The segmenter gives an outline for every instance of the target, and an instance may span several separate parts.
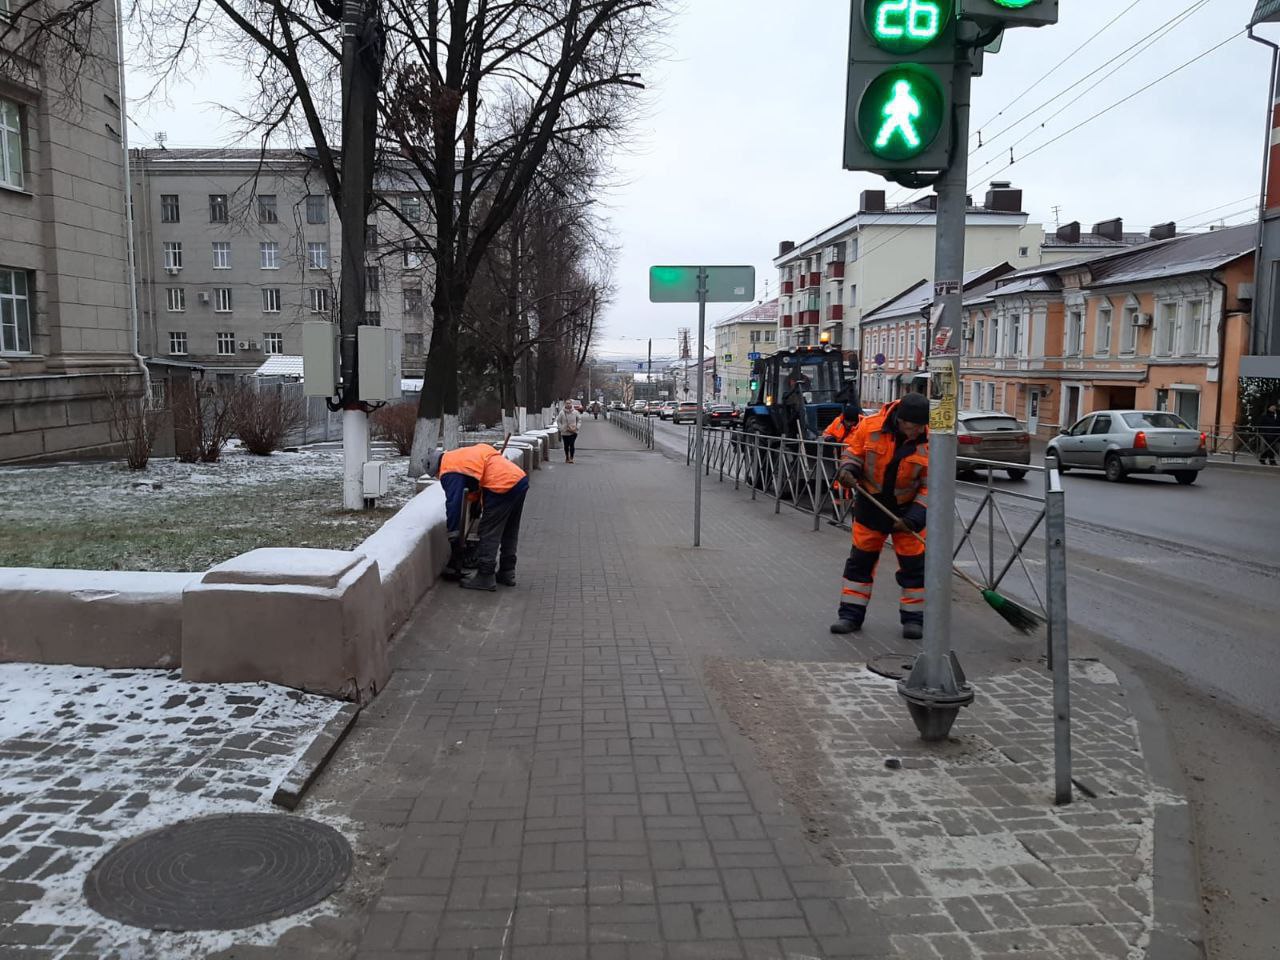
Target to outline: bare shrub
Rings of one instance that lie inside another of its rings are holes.
[[[112,440],[122,448],[127,465],[131,470],[140,471],[146,469],[163,417],[163,411],[151,407],[147,397],[140,395],[131,382],[133,378],[123,375],[109,379],[105,388],[109,409],[109,427]]]
[[[376,439],[389,441],[395,445],[397,452],[400,456],[408,456],[411,452],[415,430],[418,418],[417,403],[407,401],[380,408],[373,413],[372,418],[373,434]]]
[[[179,461],[191,463],[199,461],[211,463],[219,460],[223,448],[233,433],[232,412],[235,390],[231,388],[195,382],[174,385],[171,391],[171,404],[174,416],[175,454]]]
[[[257,390],[250,386],[242,386],[235,391],[232,406],[233,431],[252,455],[266,456],[282,448],[288,435],[302,426],[305,416],[302,398],[286,394],[282,390],[267,388]]]

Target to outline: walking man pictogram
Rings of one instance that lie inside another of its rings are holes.
[[[876,148],[884,149],[896,134],[899,134],[910,148],[914,149],[920,146],[920,138],[915,127],[915,121],[920,117],[922,110],[919,102],[913,94],[910,83],[905,80],[898,80],[893,86],[893,97],[882,110],[885,119],[876,141]]]

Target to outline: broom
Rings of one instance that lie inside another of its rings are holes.
[[[1029,635],[1045,622],[1039,615],[996,591],[988,588],[953,564],[952,568],[953,572],[972,587],[980,592],[985,602],[1009,625],[1023,635]],[[901,522],[901,518],[896,516],[891,510],[873,496],[869,490],[860,484],[854,484],[857,490],[888,518],[896,524]],[[923,545],[927,542],[916,531],[908,530],[911,535]]]

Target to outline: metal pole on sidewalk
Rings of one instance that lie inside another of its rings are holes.
[[[698,359],[696,396],[697,410],[695,425],[695,480],[694,503],[694,547],[701,546],[701,503],[704,454],[703,441],[704,422],[703,408],[705,385],[703,372],[706,308],[708,293],[708,273],[706,267],[699,267],[698,276],[698,305],[699,309],[698,330]]]
[[[958,386],[967,202],[968,149],[972,66],[968,49],[959,48],[954,73],[955,162],[937,183],[938,200],[934,305],[932,311],[935,340],[931,350],[930,379],[932,397],[929,442],[929,495],[925,573],[926,592],[924,646],[908,678],[898,684],[922,739],[929,741],[945,740],[961,708],[973,702],[973,694],[951,648],[952,569],[955,520]]]
[[[1046,556],[1049,659],[1053,680],[1055,766],[1055,803],[1062,805],[1072,803],[1072,770],[1070,708],[1070,665],[1068,635],[1065,495],[1058,469],[1054,466],[1046,470]]]

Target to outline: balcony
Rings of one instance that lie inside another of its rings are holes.
[[[828,316],[827,318],[829,322],[842,321],[844,318],[844,309],[842,304],[832,304],[828,309]]]
[[[807,275],[804,273],[800,273],[796,286],[797,289],[802,290],[807,287]]]
[[[782,295],[793,295],[795,290],[795,283],[791,280],[786,280],[781,283],[782,291],[781,289]]]
[[[810,286],[820,286],[822,281],[822,276],[821,271],[813,271],[809,273],[808,282]]]
[[[843,280],[845,277],[845,264],[843,261],[828,263],[826,275],[828,280]]]
[[[802,326],[817,326],[820,321],[820,311],[815,309],[801,311],[799,324]]]
[[[783,328],[791,328],[793,325],[793,315],[788,314],[786,315],[782,315],[781,324]]]

